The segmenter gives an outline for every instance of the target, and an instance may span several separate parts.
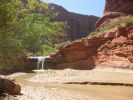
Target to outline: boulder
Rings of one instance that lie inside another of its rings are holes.
[[[0,93],[7,93],[12,95],[16,95],[20,94],[21,90],[21,86],[17,84],[10,80],[6,79],[0,79]]]

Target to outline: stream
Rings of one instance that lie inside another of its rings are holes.
[[[64,83],[71,82],[76,82],[78,83],[83,82],[88,80],[91,81],[97,81],[102,82],[106,81],[111,82],[122,82],[122,81],[126,83],[133,83],[133,78],[132,80],[133,72],[129,70],[126,70],[128,71],[122,70],[122,71],[118,69],[119,70],[100,70],[98,69],[90,71],[86,70],[78,70],[67,69],[63,70],[35,70],[31,72],[27,73],[16,73],[9,76],[11,78],[15,79],[16,83],[20,84],[22,88],[22,89],[21,93],[23,94],[16,97],[19,100],[132,100],[133,96],[133,87],[127,86],[121,86],[103,85],[83,84],[66,84]]]

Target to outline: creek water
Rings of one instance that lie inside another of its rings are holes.
[[[15,77],[16,82],[22,85],[22,94],[24,95],[18,96],[19,100],[132,100],[133,96],[133,87],[121,86],[100,85],[93,85],[85,84],[87,85],[75,84],[63,84],[62,81],[70,81],[75,80],[73,81],[79,82],[80,80],[83,81],[83,79],[88,77],[89,82],[91,79],[96,80],[104,81],[103,80],[108,81],[110,80],[115,82],[122,81],[120,82],[124,81],[129,83],[133,83],[133,79],[132,78],[133,72],[122,70],[115,71],[115,70],[109,71],[111,70],[103,71],[99,70],[101,71],[94,70],[90,71],[86,70],[80,71],[82,70],[75,70],[67,69],[63,70],[49,70],[39,71],[37,74],[36,71],[33,73],[26,73],[22,74],[19,76]]]

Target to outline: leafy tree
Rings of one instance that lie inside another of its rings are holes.
[[[15,32],[9,30],[12,30],[12,27],[15,25],[16,21],[15,21],[17,17],[16,14],[17,16],[17,10],[15,9],[19,3],[17,0],[1,0],[0,3],[1,7],[0,5],[0,66],[5,66],[7,63],[9,59],[10,59],[18,53],[20,47],[19,43],[21,42],[16,38],[17,34],[14,34]]]
[[[65,24],[67,23],[57,22],[53,22],[52,20],[56,15],[56,13],[54,13],[50,10],[49,10],[47,5],[46,4],[42,2],[38,2],[34,0],[34,3],[32,0],[26,8],[23,13],[22,18],[20,21],[21,25],[22,25],[23,29],[22,29],[26,36],[24,36],[24,44],[27,44],[26,47],[28,50],[29,51],[33,52],[33,54],[34,54],[39,51],[40,51],[42,47],[41,47],[44,42],[47,41],[51,41],[53,37],[57,36],[55,35],[59,35],[63,32],[67,25]]]
[[[57,14],[54,14],[50,11],[49,10],[47,4],[42,2],[38,2],[37,0],[29,0],[29,4],[25,5],[20,1],[22,0],[1,0],[0,3],[1,7],[0,5],[0,67],[10,65],[9,63],[11,59],[15,57],[19,54],[24,52],[27,50],[28,50],[34,53],[41,49],[41,45],[43,44],[43,40],[45,39],[49,40],[56,35],[60,34],[63,30],[64,27],[65,29],[65,23],[53,22],[50,20]]]

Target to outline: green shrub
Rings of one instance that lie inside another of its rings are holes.
[[[126,26],[130,26],[133,25],[133,17],[127,17],[129,18],[125,19],[125,22]]]
[[[122,22],[120,20],[114,19],[112,20],[111,21],[111,22],[100,28],[100,32],[104,32],[110,29],[116,27],[114,26],[119,26]]]
[[[108,23],[99,29],[101,30],[97,32],[98,31],[94,32],[91,32],[88,37],[92,37],[97,35],[100,34],[101,34],[106,31],[118,26],[122,26],[127,27],[133,25],[133,17],[130,16],[126,17],[122,19],[113,19]]]
[[[109,22],[111,23],[109,23],[104,26],[100,28],[100,32],[104,32],[108,30],[117,26],[124,26],[122,25],[126,26],[130,26],[133,25],[133,17],[129,16],[130,17],[127,17],[123,19],[113,19]]]
[[[92,32],[88,35],[91,36],[95,36],[100,32]]]
[[[42,55],[46,56],[55,52],[59,49],[66,46],[72,42],[70,41],[64,41],[66,42],[57,43],[59,44],[54,44],[53,46],[46,44],[42,45],[40,49],[40,51],[38,51],[36,55],[38,56],[42,56]]]
[[[62,42],[54,45],[55,47],[55,48],[59,49],[68,45],[72,42],[68,40],[69,41]]]
[[[46,56],[57,51],[57,49],[56,48],[49,45],[43,44],[45,45],[42,45],[40,50],[37,54],[37,55],[42,56],[42,55]]]
[[[24,51],[31,52],[34,54],[37,52],[44,54],[44,55],[49,53],[55,51],[55,48],[49,47],[48,45],[42,46],[43,41],[44,43],[44,38],[46,38],[48,40],[52,40],[55,36],[59,35],[64,32],[64,29],[66,29],[67,25],[66,26],[67,23],[52,21],[52,20],[55,16],[55,12],[54,12],[49,9],[47,4],[43,2],[38,2],[38,0],[28,0],[29,3],[25,6],[24,4],[23,6],[22,0],[0,0],[0,68],[3,67],[9,66],[10,62],[14,56],[15,58],[17,57],[16,55]],[[43,11],[46,13],[41,13]]]

